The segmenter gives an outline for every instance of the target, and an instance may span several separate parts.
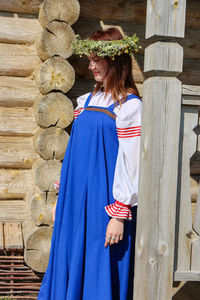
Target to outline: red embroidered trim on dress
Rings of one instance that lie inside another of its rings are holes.
[[[117,132],[118,138],[127,138],[139,136],[141,135],[141,126],[133,126],[135,127],[121,128],[117,128]]]
[[[115,203],[111,204],[107,206],[105,206],[105,209],[107,213],[110,217],[123,218],[128,220],[132,220],[131,206],[132,205],[126,205],[123,203],[116,200]]]
[[[54,183],[54,188],[59,191],[60,184],[60,180],[59,180],[55,182]]]
[[[74,113],[74,119],[76,119],[80,114],[83,110],[83,108],[78,109],[76,110],[75,108]]]

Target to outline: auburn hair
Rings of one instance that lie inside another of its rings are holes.
[[[119,101],[120,105],[126,98],[128,93],[134,94],[139,96],[138,90],[134,82],[132,74],[132,57],[128,54],[122,54],[119,56],[115,56],[114,60],[107,56],[103,59],[106,59],[108,63],[107,84],[105,92],[107,93],[111,90],[111,94],[114,101]],[[95,41],[102,40],[119,40],[123,38],[123,37],[119,30],[115,27],[111,27],[106,30],[100,30],[93,33],[90,37],[90,39]],[[102,89],[102,82],[97,82],[96,86],[93,93],[95,94]]]

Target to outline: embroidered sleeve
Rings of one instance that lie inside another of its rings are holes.
[[[58,191],[59,191],[60,184],[60,180],[56,180],[58,181],[54,182],[54,184],[53,184],[55,189]]]
[[[123,218],[128,220],[132,220],[131,209],[132,206],[137,205],[138,189],[139,167],[140,144],[141,126],[142,102],[138,99],[133,99],[128,101],[122,105],[123,110],[119,111],[115,111],[117,116],[116,121],[117,130],[119,145],[118,153],[115,170],[113,186],[113,194],[115,202],[105,207],[107,214],[112,217],[119,218]]]
[[[78,104],[74,111],[74,120],[77,118],[84,109],[85,102],[87,98],[89,95],[89,93],[88,93],[86,94],[85,94],[77,98],[77,104]]]

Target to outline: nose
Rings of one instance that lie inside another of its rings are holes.
[[[90,70],[94,70],[95,69],[95,65],[94,61],[90,61],[88,68]]]

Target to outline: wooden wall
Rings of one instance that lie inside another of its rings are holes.
[[[32,191],[33,187],[32,165],[39,156],[36,152],[33,146],[33,135],[37,125],[33,114],[32,107],[38,92],[33,81],[32,74],[35,68],[40,62],[37,52],[34,46],[35,40],[40,30],[40,26],[36,16],[30,14],[36,11],[39,2],[33,1],[34,7],[29,3],[22,5],[22,1],[0,1],[0,58],[1,62],[0,69],[0,221],[7,221],[14,220],[23,221],[29,219],[28,202],[26,201],[28,193]],[[23,15],[10,13],[16,8],[15,12],[24,12],[29,14]],[[5,8],[8,12],[2,12]]]

